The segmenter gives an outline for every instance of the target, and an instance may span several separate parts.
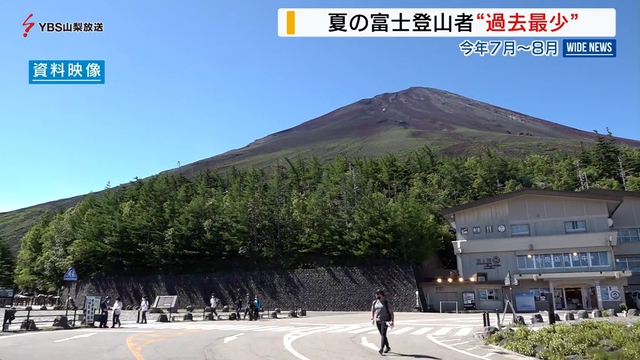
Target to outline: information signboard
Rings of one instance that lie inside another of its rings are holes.
[[[95,313],[99,308],[101,300],[101,297],[97,296],[85,296],[85,317],[87,325],[95,323]]]

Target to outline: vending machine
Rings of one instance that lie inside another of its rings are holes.
[[[467,291],[468,292],[463,292],[462,297],[463,295],[463,305],[465,310],[476,310],[475,292],[471,292]]]

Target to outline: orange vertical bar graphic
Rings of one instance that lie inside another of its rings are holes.
[[[286,16],[287,20],[287,35],[294,35],[295,33],[295,11],[287,11]]]

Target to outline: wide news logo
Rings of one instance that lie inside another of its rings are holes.
[[[63,32],[104,32],[104,26],[103,22],[88,22],[84,21],[82,22],[38,22],[37,24],[41,32],[54,32],[58,33]],[[30,14],[23,22],[21,26],[25,27],[23,34],[23,37],[27,37],[30,30],[36,25],[34,21],[30,21],[34,14]]]

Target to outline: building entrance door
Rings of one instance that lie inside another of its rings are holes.
[[[554,289],[555,307],[557,309],[565,309],[565,302],[564,293],[563,289]]]
[[[584,305],[583,301],[582,290],[581,288],[564,288],[565,297],[567,306],[565,307],[569,310],[577,310],[584,309]]]

